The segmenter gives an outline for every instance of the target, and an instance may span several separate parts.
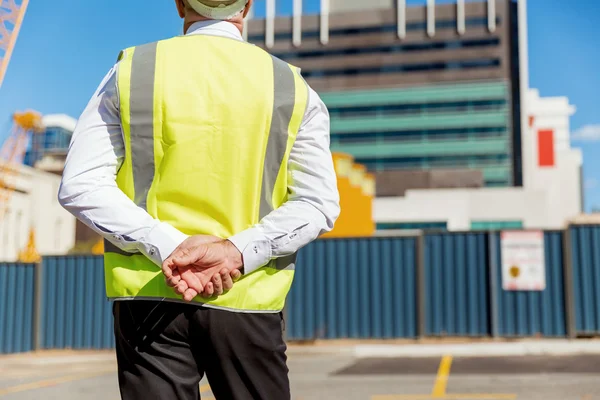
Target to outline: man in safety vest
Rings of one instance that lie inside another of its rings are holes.
[[[290,399],[281,313],[294,276],[296,252],[332,227],[339,214],[339,198],[329,143],[329,117],[326,107],[301,76],[299,69],[242,40],[242,25],[253,0],[175,0],[179,14],[184,20],[184,35],[123,50],[81,116],[72,139],[59,196],[62,206],[105,238],[105,274],[107,296],[114,301],[115,331],[120,389],[123,399],[199,399],[199,380],[206,374],[217,399]]]

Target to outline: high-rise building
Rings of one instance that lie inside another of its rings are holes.
[[[582,159],[580,150],[570,148],[568,122],[575,109],[565,97],[545,98],[529,88],[527,22],[526,0],[456,0],[455,4],[435,4],[434,0],[423,0],[423,5],[406,7],[406,0],[321,0],[321,14],[300,16],[300,2],[294,2],[295,16],[274,18],[274,0],[267,0],[267,19],[248,21],[248,40],[301,69],[306,80],[321,95],[331,114],[331,146],[333,151],[350,154],[377,177],[377,196],[373,214],[379,230],[411,229],[474,230],[488,229],[559,228],[582,211],[581,175]]]
[[[476,170],[481,172],[485,187],[521,186],[523,182],[522,149],[521,86],[523,48],[520,47],[519,4],[512,0],[496,0],[450,4],[397,7],[405,1],[377,0],[368,2],[349,0],[331,0],[328,15],[307,15],[302,17],[300,30],[294,36],[294,17],[277,17],[272,30],[268,29],[270,21],[254,20],[249,23],[249,41],[269,49],[271,53],[301,68],[306,79],[321,95],[330,110],[332,133],[332,150],[351,154],[373,172],[396,170],[410,171],[447,169]],[[385,192],[389,193],[394,188],[386,187]]]

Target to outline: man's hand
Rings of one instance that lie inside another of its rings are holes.
[[[205,297],[222,294],[233,287],[233,283],[241,277],[240,269],[243,265],[242,256],[239,251],[231,242],[210,236],[195,236],[187,240],[167,258],[163,264],[163,271],[169,285],[175,288],[176,292],[184,296],[185,301],[190,301],[201,293]]]

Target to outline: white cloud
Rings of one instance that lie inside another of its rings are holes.
[[[594,125],[588,125],[584,126],[573,133],[572,136],[573,139],[579,141],[600,141],[600,124],[596,124]]]
[[[598,179],[594,178],[587,178],[585,181],[585,185],[584,185],[586,190],[590,190],[595,188],[598,187],[599,182]]]

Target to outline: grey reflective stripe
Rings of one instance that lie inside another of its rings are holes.
[[[119,248],[109,241],[105,239],[104,242],[104,249],[105,253],[112,253],[117,254],[123,256],[129,257],[141,253],[133,253],[127,252]]]
[[[274,82],[274,102],[272,119],[267,146],[264,167],[261,198],[259,216],[259,220],[263,218],[270,213],[274,209],[273,202],[273,194],[276,182],[286,153],[288,140],[288,132],[295,105],[295,81],[294,74],[287,63],[275,57],[272,57],[273,62]]]
[[[283,257],[276,259],[275,264],[275,268],[278,270],[295,270],[297,257],[297,253],[289,256]]]
[[[135,195],[134,202],[140,207],[146,209],[148,192],[153,182],[155,173],[154,150],[154,89],[157,43],[151,43],[136,47],[132,59],[130,105],[130,132],[131,154]]]
[[[146,210],[147,204],[147,196],[155,176],[154,147],[154,90],[157,43],[151,43],[136,47],[132,58],[130,92],[130,133],[131,153],[134,187],[134,202],[140,207]],[[105,253],[113,253],[129,257],[139,253],[130,253],[124,251],[105,239]]]

